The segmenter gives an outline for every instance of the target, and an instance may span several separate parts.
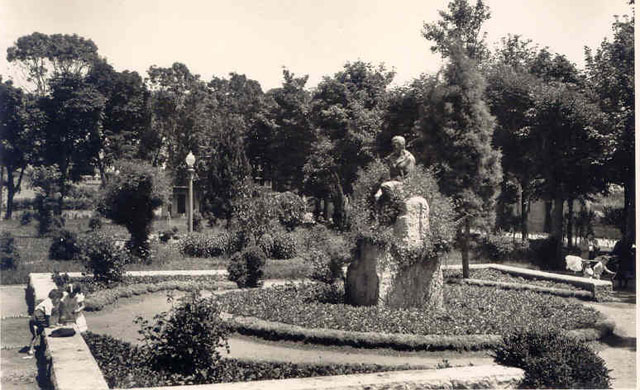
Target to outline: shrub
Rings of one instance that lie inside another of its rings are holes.
[[[179,245],[180,251],[183,255],[203,258],[221,256],[229,251],[231,239],[231,235],[226,232],[223,232],[211,235],[200,233],[190,233],[180,240]]]
[[[557,332],[517,331],[504,338],[504,343],[495,349],[495,361],[499,364],[522,368],[525,372],[525,378],[519,387],[526,388],[610,388],[610,382],[609,371],[606,367],[604,360],[593,351],[583,342],[561,335]]]
[[[266,255],[268,257],[273,257],[275,241],[273,236],[272,235],[267,233],[258,238],[257,243],[257,244],[263,251]]]
[[[59,208],[59,201],[41,194],[37,194],[35,200],[37,213],[36,218],[38,221],[38,233],[40,236],[44,236],[56,230],[60,229],[65,225],[65,219],[55,213]]]
[[[271,253],[272,257],[276,259],[290,259],[296,256],[297,252],[297,246],[295,241],[291,235],[282,233],[278,233],[273,238],[273,245]]]
[[[194,210],[193,217],[193,231],[196,232],[201,232],[203,227],[203,217],[201,213],[197,210]],[[188,223],[188,218],[187,220],[187,225]],[[188,225],[187,228],[188,230]]]
[[[32,221],[33,218],[33,214],[29,211],[24,211],[21,216],[20,219],[20,225],[24,226],[29,225]]]
[[[391,226],[395,221],[401,209],[401,202],[412,196],[421,196],[426,199],[429,205],[429,220],[430,226],[429,233],[425,236],[424,245],[418,252],[419,256],[402,256],[405,262],[399,266],[408,266],[412,262],[446,253],[452,248],[455,228],[453,209],[451,201],[440,193],[436,179],[431,171],[418,164],[410,176],[403,181],[402,189],[393,192],[390,197],[384,196],[377,203],[374,196],[384,181],[388,180],[388,167],[382,161],[376,160],[359,172],[356,181],[353,186],[353,197],[351,217],[351,240],[354,247],[364,240],[382,246],[391,246],[395,243]]]
[[[101,218],[97,215],[93,215],[89,220],[88,223],[88,227],[90,231],[96,231],[101,229],[102,227],[102,222]]]
[[[263,272],[263,268],[266,262],[266,256],[260,247],[253,245],[255,246],[250,246],[241,252],[236,254],[232,257],[228,267],[228,279],[236,283],[240,288],[251,287],[258,287],[262,284]]]
[[[140,317],[135,321],[141,325],[140,333],[143,337],[144,346],[150,353],[153,366],[155,370],[172,372],[184,375],[193,375],[197,378],[207,377],[206,372],[216,366],[221,358],[220,348],[229,349],[227,340],[230,332],[227,326],[220,318],[220,309],[214,300],[200,297],[197,293],[192,293],[183,299],[169,311],[155,316],[152,324]]]
[[[0,236],[0,269],[4,270],[9,269],[16,269],[20,261],[20,255],[17,245],[16,247],[15,239],[10,232],[4,231]]]
[[[281,225],[290,231],[302,224],[305,212],[305,204],[301,197],[291,192],[284,192],[276,195],[276,200],[278,207],[278,219]]]
[[[118,172],[111,177],[104,191],[104,195],[98,208],[101,213],[115,223],[125,226],[131,235],[128,246],[135,255],[143,259],[148,259],[150,255],[149,248],[149,236],[155,210],[167,201],[169,193],[169,184],[165,173],[145,162],[139,161],[127,161],[118,163]]]
[[[605,206],[603,211],[604,215],[601,221],[603,224],[615,226],[617,228],[623,233],[625,228],[626,220],[624,212],[624,208],[621,208]]]
[[[60,289],[61,289],[69,283],[70,283],[71,279],[68,273],[61,273],[58,271],[54,271],[52,274],[52,279],[56,286]]]
[[[309,277],[314,280],[327,284],[331,284],[338,280],[343,278],[343,273],[342,269],[343,263],[339,258],[333,257],[321,250],[317,249],[312,249],[303,255],[303,260],[311,265],[311,271]]]
[[[523,258],[528,251],[529,243],[514,239],[503,232],[499,232],[492,234],[482,235],[477,241],[475,250],[476,252],[476,257],[496,262],[501,261]]]
[[[124,267],[130,260],[130,253],[125,249],[116,247],[115,242],[112,238],[102,233],[91,233],[81,239],[80,244],[81,252],[80,257],[88,271],[92,273],[93,277],[96,282],[110,284],[110,283],[122,281],[125,273]]]
[[[176,238],[178,235],[178,228],[176,227],[171,228],[173,229],[166,230],[159,233],[159,239],[162,243],[166,243],[170,240]]]
[[[557,241],[553,238],[549,238],[543,239],[530,240],[530,250],[531,262],[537,265],[543,269],[550,269],[555,267],[554,260],[556,256],[556,245]]]
[[[77,234],[65,229],[56,230],[52,235],[52,241],[49,250],[49,258],[59,260],[74,260],[80,253],[80,248],[77,242]]]
[[[256,240],[273,228],[273,223],[278,220],[278,206],[273,195],[257,188],[251,191],[251,196],[240,197],[234,201],[233,212],[233,222],[234,230],[241,231],[244,236],[245,240],[244,244],[246,244],[251,240]]]

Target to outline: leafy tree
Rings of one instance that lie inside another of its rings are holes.
[[[213,124],[214,111],[217,105],[206,85],[197,75],[192,74],[184,64],[175,63],[169,68],[161,68],[153,66],[148,70],[149,77],[148,81],[152,94],[152,127],[163,141],[152,157],[152,164],[158,166],[163,164],[178,178],[187,177],[184,159],[191,150],[197,157],[201,146],[206,145],[207,138],[211,135]]]
[[[311,95],[304,89],[309,76],[297,77],[285,68],[283,74],[284,81],[282,87],[270,90],[267,95],[274,101],[269,115],[272,127],[270,143],[268,153],[273,172],[272,176],[276,183],[276,188],[281,187],[280,183],[290,183],[291,187],[301,189],[303,185],[304,175],[301,168],[309,155],[315,136],[309,114]]]
[[[496,128],[494,134],[494,144],[502,150],[502,166],[504,174],[502,186],[504,194],[509,193],[510,183],[516,181],[521,210],[519,223],[523,241],[528,235],[527,219],[530,203],[538,197],[539,174],[535,163],[538,157],[535,153],[534,142],[530,129],[527,113],[534,106],[533,90],[542,82],[530,72],[532,60],[536,57],[535,48],[530,46],[531,42],[516,35],[507,37],[502,39],[502,45],[496,52],[486,70],[487,80],[486,98],[492,114],[496,117]]]
[[[93,173],[93,162],[99,151],[101,142],[101,122],[105,101],[104,96],[94,87],[88,84],[81,78],[74,76],[62,76],[50,80],[50,95],[41,98],[39,102],[40,107],[46,116],[46,123],[39,130],[39,137],[41,144],[35,164],[47,166],[56,165],[60,173],[60,185],[61,195],[59,199],[61,206],[67,193],[69,182],[77,182],[83,174]]]
[[[633,242],[635,235],[635,162],[634,158],[635,142],[635,112],[634,31],[635,16],[616,19],[612,27],[614,34],[612,42],[605,38],[594,54],[590,49],[586,49],[587,74],[589,85],[595,92],[599,98],[599,105],[606,115],[608,128],[614,145],[613,153],[609,162],[607,175],[612,182],[623,185],[625,192],[625,200],[624,207],[626,219],[624,237],[626,242]]]
[[[468,57],[479,62],[487,58],[489,53],[485,41],[486,33],[481,32],[483,23],[491,17],[490,10],[482,0],[477,0],[475,6],[470,5],[467,0],[451,0],[448,5],[448,12],[444,11],[438,11],[442,19],[432,24],[424,23],[422,34],[426,39],[435,42],[431,49],[434,52],[440,52],[444,58],[451,55],[451,51],[454,50],[453,43],[460,44]]]
[[[428,149],[427,153],[435,166],[441,190],[444,194],[452,198],[458,218],[463,221],[459,233],[463,262],[463,276],[469,277],[469,252],[470,230],[473,225],[485,229],[493,226],[495,215],[495,203],[502,177],[500,162],[501,154],[493,148],[492,141],[495,123],[484,100],[485,82],[476,65],[460,48],[449,51],[450,61],[444,72],[445,82],[439,86],[424,104],[426,108],[423,114],[421,129]]]
[[[552,83],[547,85],[543,85],[534,92],[534,108],[528,112],[535,148],[537,168],[543,178],[541,191],[547,199],[552,199],[554,203],[552,219],[552,237],[556,243],[556,262],[550,265],[558,267],[562,265],[563,211],[563,202],[581,195],[585,195],[602,191],[606,188],[606,176],[604,170],[604,162],[608,153],[607,148],[607,138],[602,135],[603,120],[601,111],[593,104],[577,89],[564,83]]]
[[[21,89],[14,87],[11,81],[2,81],[0,76],[0,164],[7,172],[6,180],[2,184],[7,186],[7,205],[5,219],[11,219],[13,209],[13,200],[16,193],[20,191],[24,173],[34,151],[36,143],[35,132],[33,126],[33,120],[36,109]],[[5,179],[3,171],[1,177]]]
[[[387,107],[384,114],[382,129],[378,135],[376,148],[380,156],[386,156],[392,152],[392,145],[391,141],[393,137],[399,135],[404,137],[407,143],[406,146],[414,155],[418,162],[425,162],[430,158],[423,153],[426,149],[419,128],[422,106],[423,103],[438,84],[438,76],[432,76],[422,75],[421,77],[414,80],[407,86],[403,86],[397,87],[389,91]]]
[[[49,35],[35,32],[30,35],[20,37],[13,46],[7,49],[7,62],[17,62],[25,74],[27,80],[35,85],[34,93],[39,96],[45,96],[50,90],[50,79],[60,77],[81,77],[85,75],[98,57],[97,47],[93,41],[80,37],[76,34],[70,35],[57,34]]]
[[[350,193],[352,184],[355,180],[358,169],[366,165],[376,157],[375,140],[382,126],[382,120],[386,104],[387,87],[395,74],[386,70],[383,65],[375,68],[370,64],[358,61],[354,63],[347,63],[343,70],[331,77],[326,77],[318,86],[312,98],[311,114],[319,141],[314,147],[304,166],[306,189],[317,196],[330,196],[334,204],[334,222],[338,226],[342,226],[346,223],[345,202],[345,195]]]
[[[115,223],[125,226],[131,235],[128,246],[135,255],[145,260],[149,260],[149,236],[155,210],[167,201],[169,194],[169,182],[162,170],[152,167],[148,163],[140,161],[122,161],[117,164],[118,170],[110,178],[104,192],[103,198],[99,207],[100,212]]]
[[[105,60],[96,62],[86,77],[86,83],[96,88],[106,98],[101,123],[100,152],[95,158],[95,164],[99,170],[104,182],[106,168],[112,166],[116,160],[137,158],[145,160],[151,160],[151,152],[159,147],[160,140],[157,133],[151,131],[151,118],[150,95],[141,77],[135,72],[124,71],[118,73]]]

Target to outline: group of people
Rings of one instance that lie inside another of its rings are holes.
[[[55,326],[68,326],[75,323],[77,331],[82,332],[87,330],[86,321],[83,312],[85,307],[84,300],[85,298],[80,285],[76,283],[69,283],[62,289],[54,289],[49,292],[48,297],[36,306],[29,322],[29,327],[32,337],[29,346],[26,358],[33,358],[34,348],[36,340],[40,337],[46,327],[52,327],[52,317],[56,318]]]

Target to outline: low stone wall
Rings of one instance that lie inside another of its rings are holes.
[[[278,380],[271,380],[235,383],[147,388],[139,388],[133,390],[278,390],[285,389],[289,390],[318,389],[331,390],[346,389],[366,389],[370,390],[395,389],[411,390],[416,389],[505,389],[516,388],[524,376],[523,369],[493,365],[486,366],[476,366],[449,368],[436,370],[413,370],[366,374],[344,375],[336,376]]]
[[[43,338],[46,348],[46,355],[49,366],[49,376],[54,389],[59,390],[105,390],[109,388],[103,376],[101,371],[82,336],[76,329],[76,334],[70,337],[57,338],[51,336],[52,328],[46,328]]]
[[[471,264],[470,269],[483,269],[488,268],[529,279],[538,279],[549,280],[557,282],[570,284],[584,289],[590,292],[595,300],[600,301],[608,299],[612,293],[613,285],[610,281],[594,279],[535,270],[498,264]],[[461,265],[443,266],[443,269],[462,269]]]

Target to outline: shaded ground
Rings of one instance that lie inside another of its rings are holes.
[[[614,334],[602,340],[595,346],[600,356],[606,361],[608,369],[612,369],[611,376],[613,380],[613,389],[637,389],[636,322],[636,314],[635,291],[631,290],[614,291],[615,302],[598,303],[592,302],[585,303],[608,316],[616,322]]]
[[[27,305],[24,298],[25,286],[1,286],[0,291],[0,314],[0,387],[4,390],[30,390],[47,389],[44,379],[44,375],[39,375],[39,369],[43,368],[42,364],[37,363],[43,361],[42,356],[38,359],[23,359],[26,355],[27,346],[31,337],[28,327]],[[40,378],[43,383],[39,384]]]

